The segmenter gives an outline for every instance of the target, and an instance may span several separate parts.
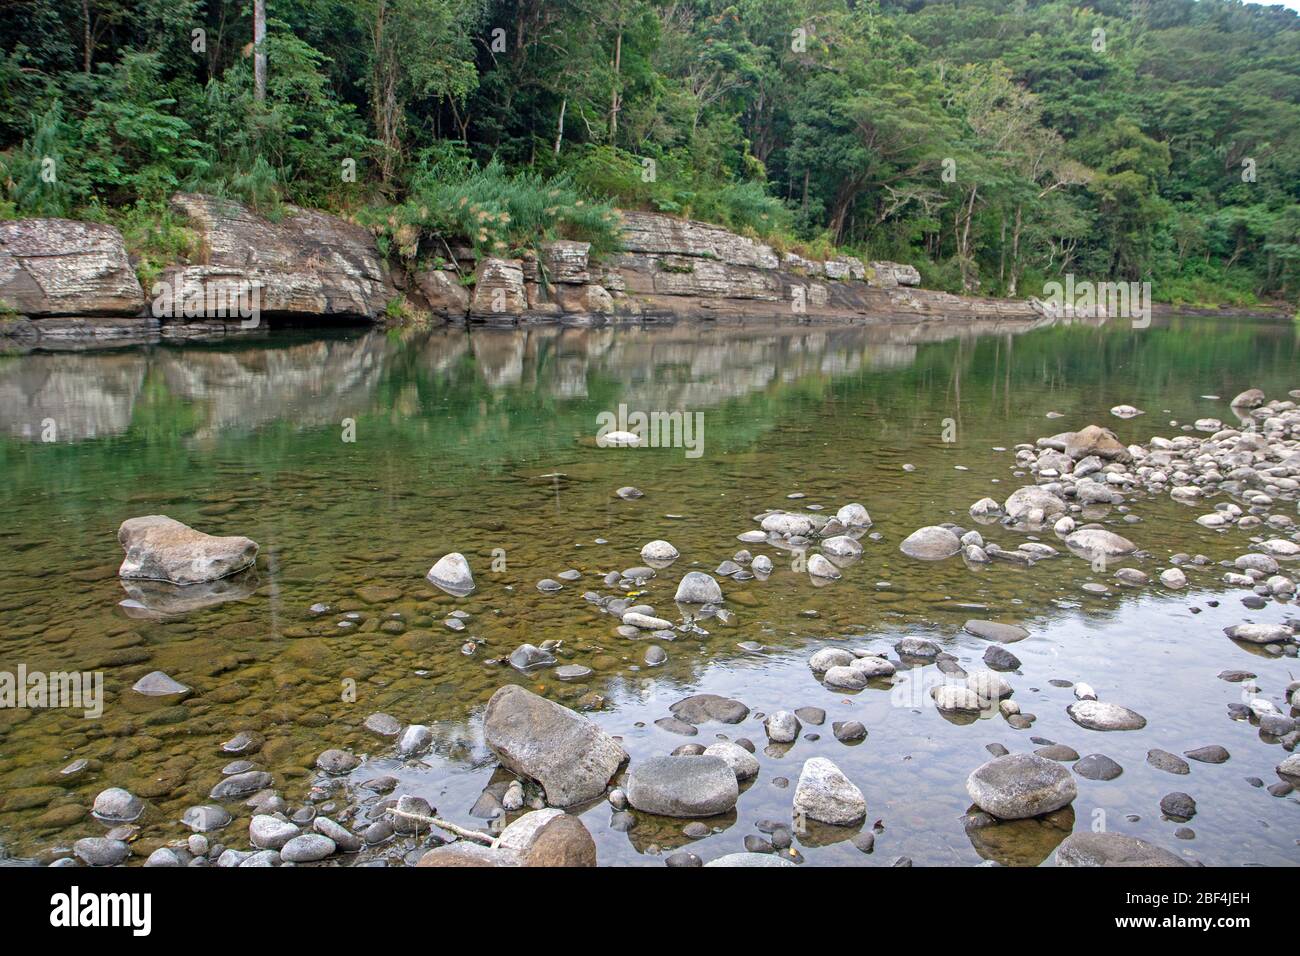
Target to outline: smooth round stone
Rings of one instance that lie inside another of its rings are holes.
[[[324,772],[332,774],[342,774],[347,773],[354,769],[360,764],[360,760],[352,754],[338,749],[330,749],[323,752],[317,757],[316,766]]]
[[[941,560],[957,554],[961,549],[960,539],[950,530],[939,526],[927,526],[919,529],[907,537],[900,545],[900,551],[910,557],[922,560]]]
[[[1058,866],[1079,867],[1152,867],[1188,866],[1187,862],[1168,851],[1139,839],[1113,832],[1097,833],[1086,831],[1071,833],[1057,848],[1055,858]]]
[[[832,722],[832,732],[836,739],[844,743],[854,742],[864,739],[867,735],[867,731],[864,725],[857,721],[838,722]]]
[[[796,740],[801,729],[801,724],[797,717],[791,712],[782,710],[769,715],[764,722],[765,729],[769,740],[775,743],[791,743]]]
[[[579,580],[582,576],[581,572],[576,569],[568,569],[556,575],[562,581],[570,582]]]
[[[675,594],[676,603],[693,604],[717,604],[723,602],[723,595],[720,587],[715,579],[704,572],[692,571],[683,576]]]
[[[1161,798],[1160,805],[1161,812],[1167,817],[1183,821],[1191,819],[1196,813],[1196,804],[1194,799],[1188,794],[1181,792],[1172,792]]]
[[[616,493],[619,498],[626,500],[634,500],[643,497],[644,493],[638,489],[632,486],[625,486],[617,489]]]
[[[648,562],[660,562],[669,563],[676,560],[680,555],[679,551],[670,543],[661,539],[656,539],[645,544],[640,551],[641,557]]]
[[[426,575],[427,580],[446,593],[455,597],[465,597],[474,590],[475,586],[469,564],[463,555],[457,552],[452,552],[439,559]]]
[[[300,833],[300,828],[296,825],[269,815],[258,814],[251,819],[249,830],[250,842],[260,849],[279,849]]]
[[[1267,624],[1245,623],[1224,628],[1225,634],[1232,639],[1246,643],[1261,645],[1287,642],[1293,640],[1295,636],[1289,627],[1279,624]]]
[[[226,753],[237,754],[258,750],[262,742],[260,736],[247,731],[241,731],[232,738],[221,745],[221,749]]]
[[[1128,539],[1104,529],[1094,528],[1084,528],[1074,532],[1065,538],[1066,545],[1077,551],[1096,556],[1114,557],[1132,553],[1137,550],[1136,545]]]
[[[552,579],[547,578],[538,582],[536,586],[538,591],[545,593],[553,593],[563,589],[563,585]]]
[[[1123,768],[1116,762],[1103,754],[1090,754],[1077,761],[1073,766],[1073,771],[1079,776],[1090,780],[1107,781],[1115,779],[1122,774]]]
[[[833,667],[849,667],[855,660],[853,653],[843,648],[821,648],[809,658],[809,666],[817,674],[824,674]]]
[[[661,665],[667,661],[668,657],[665,651],[656,645],[651,645],[646,651],[644,657],[644,662],[650,666],[657,666]]]
[[[949,684],[936,685],[931,690],[931,696],[936,706],[940,711],[951,712],[965,712],[969,713],[978,712],[984,709],[985,703],[976,692],[965,686]]]
[[[1030,632],[1022,626],[991,621],[971,619],[965,622],[963,627],[966,632],[980,638],[1002,644],[1013,643],[1026,639],[1030,636]]]
[[[592,669],[583,665],[573,664],[566,664],[555,669],[555,675],[558,679],[566,681],[575,681],[584,679],[588,677],[593,673]]]
[[[147,867],[179,867],[182,865],[180,857],[172,848],[162,847],[151,853],[143,865]]]
[[[397,744],[398,755],[409,756],[422,752],[432,741],[432,732],[430,728],[424,725],[413,724],[407,727],[403,732]]]
[[[222,776],[228,776],[256,769],[256,765],[250,761],[246,760],[237,760],[229,763],[221,769]]]
[[[865,673],[851,666],[840,666],[836,665],[826,670],[823,676],[824,683],[829,687],[851,690],[861,690],[867,686],[869,678]]]
[[[1183,752],[1184,756],[1190,759],[1205,763],[1218,764],[1226,762],[1229,758],[1229,752],[1220,745],[1210,745]]]
[[[630,806],[641,811],[665,816],[686,817],[705,817],[727,812],[735,806],[739,794],[736,775],[728,764],[719,757],[703,755],[654,757],[632,765],[625,789]]]
[[[98,794],[92,806],[92,815],[103,821],[113,823],[122,823],[134,821],[142,815],[145,806],[142,800],[123,788],[114,787],[105,790]]]
[[[746,749],[732,742],[726,741],[721,741],[707,747],[704,752],[704,756],[713,756],[722,759],[734,772],[738,781],[748,780],[757,775],[760,768],[758,760]]]
[[[992,644],[987,647],[983,656],[984,663],[991,669],[1002,671],[1014,671],[1021,667],[1020,659],[1000,645]]]
[[[168,675],[161,671],[153,671],[138,680],[132,687],[133,691],[144,696],[155,697],[176,696],[188,694],[191,688],[175,680]]]
[[[280,850],[280,855],[283,860],[295,863],[304,863],[322,860],[336,852],[336,845],[333,840],[321,834],[311,833],[297,836],[287,842]]]
[[[111,866],[120,864],[125,861],[130,854],[130,847],[124,841],[100,837],[88,837],[76,841],[73,845],[73,853],[88,866]]]
[[[181,821],[184,825],[196,833],[205,833],[220,829],[228,825],[232,820],[232,816],[225,808],[212,804],[196,806],[189,808],[182,814]]]
[[[1070,804],[1077,797],[1077,787],[1069,771],[1053,760],[1030,754],[1012,754],[991,759],[969,775],[966,786],[967,792],[974,803],[987,813],[999,819],[1012,820],[1029,818],[1052,812]]]
[[[1139,730],[1146,726],[1145,718],[1128,708],[1112,703],[1093,700],[1079,700],[1067,707],[1067,713],[1075,723],[1088,729],[1102,731],[1114,731]]]
[[[364,728],[378,735],[385,737],[394,737],[401,733],[403,725],[395,718],[383,712],[369,715],[363,724]]]

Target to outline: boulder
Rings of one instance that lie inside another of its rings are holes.
[[[1132,459],[1126,447],[1111,430],[1095,425],[1089,425],[1070,436],[1065,445],[1065,453],[1073,459],[1078,460],[1093,455],[1105,460],[1126,462]]]
[[[705,817],[727,812],[735,806],[739,793],[736,775],[726,761],[716,756],[701,755],[697,756],[667,756],[655,757],[632,766],[625,790],[631,807],[644,812],[675,817]]]
[[[1294,640],[1294,635],[1288,626],[1280,624],[1244,623],[1224,628],[1224,632],[1232,639],[1246,643],[1262,645],[1273,644],[1283,644]]]
[[[507,769],[536,781],[544,788],[548,804],[558,807],[569,807],[602,796],[608,782],[628,756],[621,746],[593,722],[571,710],[513,684],[497,689],[489,701],[484,716],[484,732],[487,745]]]
[[[1020,520],[1027,517],[1033,512],[1041,511],[1044,518],[1066,512],[1065,502],[1047,490],[1038,486],[1026,486],[1015,491],[1005,501],[1003,509],[1008,517],[1013,520]]]
[[[1117,833],[1080,831],[1072,834],[1061,843],[1056,852],[1057,866],[1076,867],[1173,867],[1190,866],[1188,862],[1164,849],[1136,838]]]
[[[1137,550],[1137,546],[1128,539],[1108,530],[1096,528],[1086,528],[1074,532],[1065,538],[1066,545],[1091,557],[1103,556],[1112,557],[1130,554]]]
[[[597,862],[597,849],[592,836],[579,818],[557,809],[548,809],[527,812],[511,823],[500,834],[496,849],[516,854],[523,865],[529,867],[595,867]]]
[[[470,301],[470,292],[459,280],[456,273],[443,269],[432,269],[418,272],[414,278],[415,284],[426,300],[433,313],[449,318],[464,319],[469,309]]]
[[[1009,754],[989,760],[969,775],[966,785],[967,793],[975,804],[987,813],[1000,819],[1013,820],[1039,816],[1059,809],[1071,803],[1077,795],[1077,787],[1069,771],[1055,761],[1033,754]]]
[[[1117,704],[1093,700],[1079,700],[1067,707],[1067,713],[1075,723],[1088,729],[1104,731],[1139,730],[1146,726],[1146,720],[1141,715],[1130,709]]]
[[[919,529],[907,537],[900,545],[900,551],[910,557],[922,560],[942,560],[958,553],[961,548],[960,540],[951,530],[938,526],[928,526]]]
[[[846,826],[858,823],[866,816],[866,802],[861,790],[849,780],[832,761],[821,757],[813,757],[804,762],[794,797],[794,813],[807,819],[823,823]]]
[[[121,578],[165,581],[178,585],[201,584],[226,577],[253,566],[259,545],[244,536],[216,537],[203,533],[165,516],[151,515],[125,520],[118,530],[118,539],[126,553],[118,572]]]
[[[55,316],[136,315],[144,308],[144,294],[130,263],[120,231],[106,224],[56,219],[0,220],[0,305],[31,317]]]
[[[677,603],[692,604],[718,604],[724,599],[720,586],[714,578],[704,572],[692,571],[684,575],[679,584],[674,599]]]
[[[486,257],[477,264],[474,287],[469,310],[472,317],[485,318],[517,317],[528,310],[528,304],[521,261]]]
[[[473,592],[475,585],[467,560],[459,552],[452,552],[439,559],[425,576],[428,581],[452,596],[461,597]]]
[[[322,212],[286,204],[274,223],[235,201],[197,194],[176,194],[170,201],[171,208],[187,218],[189,226],[196,232],[205,257],[202,264],[176,267],[163,273],[162,280],[172,291],[174,315],[191,314],[184,306],[198,296],[202,304],[217,301],[230,289],[258,288],[262,314],[380,318],[395,292],[372,235],[366,229]]]

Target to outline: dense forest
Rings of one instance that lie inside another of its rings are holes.
[[[598,250],[612,248],[619,208],[649,209],[714,221],[784,248],[820,256],[833,248],[916,264],[929,287],[988,294],[1039,295],[1045,280],[1069,272],[1098,279],[1149,280],[1159,301],[1243,303],[1300,296],[1300,19],[1293,11],[1220,0],[249,0],[0,0],[0,217],[67,216],[116,222],[144,262],[184,252],[186,234],[167,213],[166,198],[181,187],[238,197],[273,215],[282,201],[326,208],[371,226],[388,256],[434,258],[450,237],[508,255],[551,235],[589,239]]]

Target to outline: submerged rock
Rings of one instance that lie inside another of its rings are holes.
[[[1037,816],[1057,810],[1071,803],[1077,797],[1077,787],[1069,771],[1053,760],[1031,754],[1010,754],[990,760],[971,773],[966,784],[967,793],[975,804],[995,818],[1013,820]]]
[[[245,537],[217,537],[206,534],[165,516],[152,515],[125,520],[118,530],[118,539],[126,553],[118,572],[121,578],[164,581],[179,585],[208,583],[234,574],[253,566],[258,552],[258,544]]]
[[[551,806],[568,807],[601,796],[609,780],[628,757],[617,742],[587,718],[515,685],[507,685],[497,690],[489,701],[484,716],[485,742],[506,768],[540,783]]]
[[[1108,557],[1119,556],[1132,553],[1137,549],[1135,544],[1126,538],[1104,529],[1086,528],[1074,532],[1065,539],[1065,543],[1073,549],[1094,557],[1099,555]]]
[[[473,591],[475,587],[470,568],[464,556],[458,552],[452,552],[439,559],[426,575],[427,580],[445,592],[456,597],[462,597]]]
[[[1139,839],[1121,834],[1108,832],[1100,833],[1081,831],[1072,834],[1063,841],[1056,851],[1056,861],[1058,866],[1079,867],[1168,867],[1189,866],[1188,862],[1168,851]]]

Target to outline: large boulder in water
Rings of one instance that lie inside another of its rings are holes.
[[[1015,491],[1005,501],[1003,509],[1009,519],[1018,520],[1027,517],[1033,512],[1041,510],[1044,518],[1067,512],[1066,505],[1062,499],[1043,488],[1036,486],[1026,486]]]
[[[452,552],[439,559],[425,576],[428,581],[452,596],[461,597],[467,595],[475,589],[472,573],[465,557],[460,552]]]
[[[860,822],[866,816],[866,802],[861,790],[849,780],[832,761],[820,756],[807,759],[801,771],[794,798],[794,812],[811,820],[834,825],[847,826]]]
[[[608,782],[628,756],[617,742],[589,719],[516,685],[507,685],[497,690],[489,700],[484,716],[484,732],[487,745],[507,769],[536,781],[545,789],[547,802],[554,807],[568,807],[602,796]]]
[[[122,235],[115,227],[105,224],[57,219],[27,219],[0,222],[0,301],[21,314],[36,317],[52,316],[137,315],[144,306],[144,295],[127,255]]]
[[[179,585],[202,584],[226,577],[253,566],[259,546],[249,538],[238,536],[218,537],[205,534],[167,516],[151,515],[125,520],[119,528],[118,539],[126,554],[118,572],[121,578],[165,581]]]
[[[1105,460],[1126,462],[1132,459],[1126,447],[1111,430],[1095,425],[1090,425],[1070,435],[1065,447],[1065,453],[1076,460],[1094,455]]]
[[[692,571],[684,575],[675,594],[675,602],[685,604],[716,604],[722,602],[723,596],[720,586],[714,578],[704,572]]]
[[[1048,813],[1070,804],[1077,795],[1077,787],[1069,771],[1055,761],[1032,754],[1008,754],[986,762],[969,775],[966,785],[967,793],[975,804],[994,817],[1007,820],[1023,819]]]
[[[907,537],[900,545],[900,551],[910,557],[922,560],[942,560],[958,553],[961,548],[960,540],[951,530],[938,526],[928,526],[919,529]]]

